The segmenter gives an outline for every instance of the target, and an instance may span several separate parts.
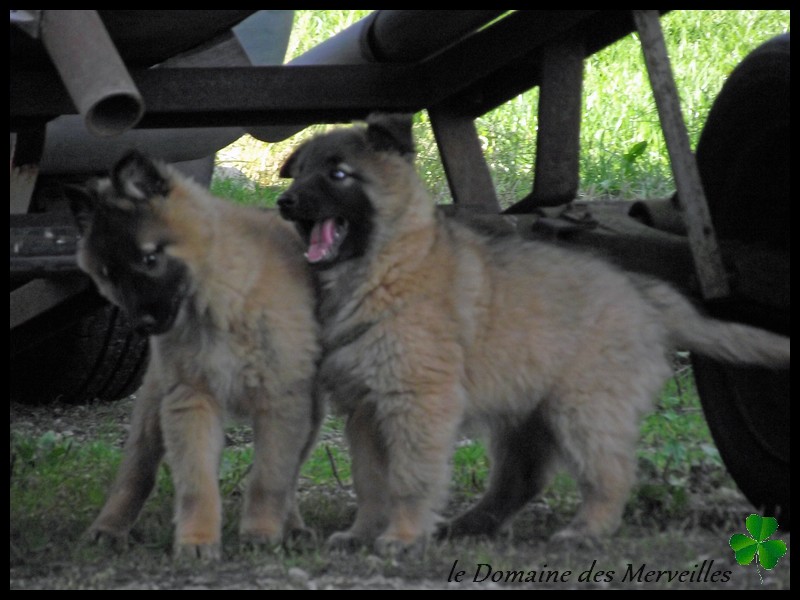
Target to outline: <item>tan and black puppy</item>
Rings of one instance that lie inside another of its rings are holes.
[[[294,222],[308,244],[307,261],[315,266],[320,285],[323,355],[319,379],[337,409],[347,415],[346,430],[352,454],[358,510],[353,527],[332,537],[331,544],[375,543],[379,551],[415,544],[432,532],[449,483],[449,462],[459,426],[472,423],[489,428],[492,466],[489,490],[476,506],[449,525],[451,535],[494,533],[544,486],[555,459],[562,459],[575,472],[583,497],[582,508],[561,537],[607,534],[617,527],[634,478],[634,453],[641,421],[670,372],[669,350],[681,347],[725,361],[789,368],[790,339],[749,327],[706,319],[669,285],[633,276],[588,255],[513,237],[489,238],[439,214],[414,169],[411,123],[406,117],[377,115],[366,126],[335,130],[304,143],[286,162],[281,175],[295,179],[279,201],[282,216]]]
[[[223,440],[223,418],[227,415],[248,419],[254,431],[254,458],[241,521],[241,535],[256,542],[273,544],[304,527],[294,500],[298,471],[314,440],[322,414],[312,390],[319,353],[312,284],[298,233],[275,213],[240,206],[218,199],[176,172],[137,153],[130,153],[115,166],[110,176],[83,193],[72,190],[72,207],[83,234],[77,256],[80,267],[93,278],[101,294],[124,310],[139,331],[150,336],[151,357],[143,386],[137,397],[123,461],[108,500],[89,531],[95,537],[125,538],[153,487],[158,465],[165,454],[175,485],[175,552],[212,558],[220,556],[222,515],[218,476]]]

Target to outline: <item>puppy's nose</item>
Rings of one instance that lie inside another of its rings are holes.
[[[153,315],[146,313],[139,316],[135,323],[134,327],[137,332],[142,335],[149,335],[154,329],[157,323],[156,319]]]
[[[279,196],[276,202],[279,208],[284,210],[293,208],[296,204],[296,198],[294,195],[287,192]]]

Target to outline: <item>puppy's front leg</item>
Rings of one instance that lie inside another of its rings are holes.
[[[437,512],[445,497],[450,478],[450,460],[463,411],[463,393],[451,387],[439,393],[392,398],[389,410],[381,410],[380,425],[387,447],[389,502],[389,520],[387,528],[375,543],[376,551],[383,554],[391,554],[425,542],[436,526]]]
[[[286,540],[294,543],[313,540],[313,532],[305,528],[303,521],[295,504],[295,491],[300,468],[314,442],[321,421],[312,405],[313,399],[310,384],[304,383],[282,393],[280,398],[264,398],[253,416],[254,444],[254,456],[251,475],[246,494],[240,529],[242,539],[248,542],[272,546],[283,541],[286,535],[296,539]]]
[[[352,476],[358,504],[356,518],[349,530],[333,534],[328,541],[328,546],[334,549],[352,550],[365,543],[372,543],[385,528],[388,521],[387,509],[389,502],[387,479],[386,447],[375,419],[375,406],[371,403],[363,403],[347,416],[345,431],[352,459]]]
[[[196,391],[184,385],[180,385],[163,401],[161,419],[168,462],[171,468],[175,490],[175,554],[206,559],[220,558],[221,548],[221,526],[222,514],[218,480],[219,464],[224,440],[220,408],[211,396]]]

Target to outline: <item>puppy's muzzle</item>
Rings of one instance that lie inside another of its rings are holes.
[[[288,217],[297,206],[298,202],[298,198],[294,193],[287,191],[280,195],[276,201],[278,207],[284,217]]]

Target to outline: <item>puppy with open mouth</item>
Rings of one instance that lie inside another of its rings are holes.
[[[283,217],[294,222],[307,244],[307,261],[314,267],[321,294],[318,309],[324,349],[317,383],[345,417],[358,509],[354,525],[330,538],[331,545],[375,544],[378,551],[390,551],[423,542],[435,530],[450,478],[449,463],[460,427],[474,425],[488,430],[491,465],[489,488],[477,505],[440,529],[450,535],[494,534],[544,487],[555,463],[564,462],[574,473],[582,494],[582,506],[569,526],[556,535],[566,539],[611,533],[617,527],[635,475],[635,450],[641,421],[670,372],[670,350],[687,349],[722,361],[789,369],[790,339],[766,331],[703,317],[685,298],[665,283],[625,272],[595,257],[543,243],[482,234],[440,213],[415,172],[411,120],[405,115],[372,115],[365,126],[338,129],[305,142],[289,157],[280,174],[294,180],[278,202]]]

